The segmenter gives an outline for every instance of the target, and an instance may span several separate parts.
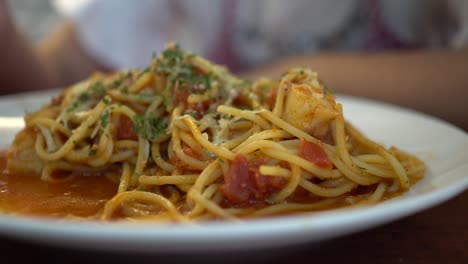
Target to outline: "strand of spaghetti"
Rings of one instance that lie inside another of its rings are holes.
[[[332,178],[336,178],[341,177],[340,171],[336,170],[324,169],[318,166],[313,163],[298,156],[292,154],[288,152],[282,152],[275,149],[266,149],[262,148],[261,151],[267,155],[271,157],[279,160],[283,160],[296,165],[318,177],[322,179]]]
[[[267,201],[274,204],[282,202],[292,194],[296,191],[298,185],[301,178],[301,172],[300,168],[296,165],[291,165],[291,178],[290,176],[289,181],[287,184],[280,192],[276,193],[270,197],[267,198]]]
[[[215,199],[212,199],[214,194],[217,192],[219,188],[219,184],[211,184],[204,190],[203,194],[202,194],[205,199],[210,200],[214,203],[216,204],[216,203]],[[194,207],[187,215],[188,217],[193,218],[194,218],[200,215],[204,212],[205,209],[201,203],[196,203]]]
[[[138,178],[142,173],[143,175],[143,171],[146,166],[148,160],[150,149],[149,142],[140,135],[138,138],[138,154],[134,172],[133,173],[131,182],[131,186],[135,186],[138,182]]]
[[[72,171],[77,167],[67,162],[58,161],[58,162],[49,163],[44,166],[41,173],[41,180],[47,182],[53,182],[55,183],[60,182],[64,182],[69,180],[74,177],[71,175],[66,175],[68,176],[58,178],[53,176],[53,173],[58,170],[64,171],[64,170],[68,171]]]
[[[354,173],[348,173],[354,180],[360,183],[366,181],[366,177],[367,178],[376,176],[367,173],[371,171],[361,169],[365,167],[357,168],[353,162],[349,153],[346,146],[346,140],[342,108],[341,104],[336,104],[335,109],[340,113],[333,122],[334,126],[335,138],[336,144],[336,148],[339,157],[343,163],[343,165],[347,167],[347,171]],[[327,154],[331,151],[328,150]]]
[[[237,153],[246,155],[251,153],[257,150],[264,149],[274,149],[278,151],[287,152],[285,153],[289,152],[287,148],[284,147],[280,144],[276,142],[269,140],[259,140],[253,142],[246,145],[242,148],[237,151]]]
[[[179,131],[179,136],[182,142],[183,142],[192,150],[200,154],[203,154],[205,151],[205,149],[199,144],[198,143],[193,136],[185,131]]]
[[[347,131],[349,136],[354,138],[364,146],[365,146],[371,149],[376,150],[380,147],[382,147],[380,145],[372,141],[365,136],[351,125],[352,124],[346,123],[346,131]]]
[[[282,80],[278,87],[277,95],[275,100],[275,104],[272,112],[274,116],[280,117],[282,114],[283,110],[283,106],[285,94],[286,89],[289,87],[289,81],[286,81]]]
[[[220,185],[221,184],[211,184],[204,190],[203,195],[204,196],[208,199],[211,199],[219,189]]]
[[[133,200],[139,200],[156,204],[167,210],[170,214],[173,219],[183,222],[186,222],[187,220],[184,216],[180,214],[172,203],[167,199],[160,195],[154,193],[141,191],[128,191],[126,192],[119,193],[110,200],[105,204],[102,216],[103,219],[108,220],[112,218],[113,214],[118,207],[126,201]]]
[[[171,172],[175,170],[175,166],[168,162],[164,160],[161,156],[160,151],[160,147],[159,143],[153,143],[151,149],[151,153],[153,161],[161,168],[167,172]]]
[[[353,163],[349,154],[346,147],[346,138],[344,124],[342,108],[341,104],[337,103],[335,106],[335,108],[339,113],[334,121],[332,121],[332,124],[334,124],[335,139],[337,148],[337,150],[341,159],[348,167],[348,168],[353,169]]]
[[[291,171],[287,169],[283,168],[279,166],[274,166],[262,165],[259,167],[259,171],[262,175],[269,176],[274,176],[288,178],[291,176]]]
[[[109,125],[104,128],[104,131],[100,137],[99,142],[97,146],[96,153],[95,155],[89,155],[88,160],[88,164],[89,164],[94,167],[97,167],[105,165],[109,160],[112,155],[114,145],[113,140],[110,135],[110,125]]]
[[[378,184],[374,192],[366,199],[362,200],[355,205],[374,204],[381,200],[381,199],[386,191],[388,186],[384,183],[382,182]]]
[[[183,120],[189,127],[193,135],[198,142],[209,151],[225,159],[232,160],[235,158],[235,154],[229,150],[225,148],[216,145],[212,143],[206,138],[202,135],[194,121],[190,118],[185,117]]]
[[[192,187],[192,185],[190,184],[179,184],[177,185],[176,185],[182,192],[187,193]]]
[[[244,142],[250,137],[253,135],[258,134],[260,131],[260,127],[257,125],[255,125],[246,132],[239,136],[237,136],[233,139],[222,144],[220,146],[228,149],[232,149]]]
[[[117,140],[115,143],[115,148],[118,149],[123,149],[121,148],[128,149],[136,149],[138,146],[138,142],[134,140]]]
[[[244,118],[253,122],[257,123],[263,130],[270,129],[271,125],[264,119],[256,114],[255,112],[246,110],[242,110],[232,107],[224,105],[221,105],[217,107],[217,112],[233,116]]]
[[[329,159],[337,168],[342,174],[352,181],[362,185],[370,185],[378,182],[380,179],[379,177],[372,175],[366,174],[361,170],[357,172],[354,171],[349,169],[337,155],[336,153],[330,150],[326,149],[324,149]]]
[[[383,164],[387,163],[387,160],[381,156],[380,155],[372,154],[365,154],[363,155],[359,155],[354,157],[354,163],[357,160],[368,163],[374,163]]]
[[[388,161],[395,171],[398,177],[403,188],[407,189],[408,187],[409,189],[410,183],[407,174],[405,170],[399,161],[391,154],[382,147],[379,147],[378,151],[380,155],[381,155],[388,160]]]
[[[198,203],[202,206],[208,211],[215,215],[219,216],[225,219],[233,220],[237,220],[237,218],[229,213],[223,209],[218,205],[207,199],[199,192],[195,190],[191,190],[188,194],[189,197]]]
[[[308,141],[324,147],[324,148],[328,148],[333,149],[333,147],[325,143],[303,131],[293,126],[275,115],[269,111],[265,109],[261,110],[263,111],[259,111],[259,114],[272,123],[276,126],[291,134],[298,138],[307,140]]]
[[[110,164],[111,163],[115,163],[128,160],[132,157],[136,155],[136,152],[133,150],[123,150],[125,151],[120,151],[116,153],[113,153],[109,159]]]
[[[28,124],[29,126],[40,125],[47,127],[51,130],[53,131],[57,131],[68,137],[71,135],[71,131],[58,122],[50,118],[44,117],[36,117],[29,121]]]
[[[41,132],[45,140],[47,151],[48,152],[52,152],[58,148],[56,144],[52,134],[50,130],[46,128],[41,125],[37,125],[37,126]]]
[[[179,184],[194,184],[196,181],[199,175],[197,174],[185,174],[187,175],[183,175],[161,176],[151,176],[143,175],[139,177],[139,182],[140,184],[151,185],[167,185],[172,184],[176,185]]]
[[[336,197],[344,194],[352,190],[358,186],[356,183],[350,181],[338,187],[334,188],[324,188],[309,181],[304,179],[300,179],[299,184],[299,186],[316,195],[323,197]]]
[[[63,159],[64,159],[71,162],[80,162],[84,163],[88,160],[90,151],[90,147],[89,145],[85,145],[84,147],[77,149],[73,149],[65,155]]]
[[[135,93],[139,91],[140,91],[148,86],[150,86],[153,81],[154,81],[154,77],[153,73],[149,72],[145,72],[147,73],[144,73],[140,76],[137,79],[128,89],[129,92],[131,93]]]
[[[130,182],[132,174],[131,167],[127,162],[124,162],[122,168],[122,172],[118,188],[118,193],[126,192],[128,189]]]
[[[239,121],[235,121],[228,124],[228,128],[231,130],[239,130],[244,129],[251,128],[253,124],[253,122],[249,120],[237,120]]]
[[[97,121],[105,107],[105,105],[103,102],[99,102],[96,106],[92,111],[90,115],[79,127],[74,130],[72,134],[67,140],[64,145],[62,145],[60,149],[52,153],[49,153],[40,149],[36,148],[36,152],[41,159],[50,161],[53,160],[57,160],[61,158],[72,149],[74,148],[74,142],[78,142],[86,136],[92,124],[93,124]]]
[[[320,187],[329,188],[336,188],[345,183],[349,182],[349,180],[345,177],[340,177],[342,178],[329,179],[322,182],[318,184]],[[302,177],[305,179],[307,178]]]
[[[200,174],[200,175],[195,183],[187,192],[189,191],[193,191],[202,192],[205,187],[213,182],[221,176],[221,170],[219,170],[219,162],[217,161],[212,161]],[[204,207],[197,203],[196,202],[192,209],[187,215],[188,217],[192,217],[192,218],[202,213]],[[192,198],[188,197],[187,198],[187,202],[190,204],[192,200],[189,200]]]
[[[255,134],[250,137],[244,142],[235,148],[233,149],[236,153],[237,152],[246,145],[256,141],[274,138],[287,138],[291,137],[291,134],[283,130],[277,129],[272,129],[270,130],[265,130]]]
[[[288,140],[284,140],[277,142],[288,149],[289,151],[297,153],[298,152],[301,141],[302,140],[296,139],[292,139]]]
[[[192,188],[193,189],[199,192],[202,192],[203,188],[214,181],[220,176],[221,176],[221,172],[222,171],[218,170],[219,165],[218,161],[213,161],[201,172],[196,182],[195,183]]]
[[[334,204],[337,203],[338,199],[332,199],[327,199],[318,202],[306,204],[296,203],[288,203],[284,202],[279,204],[272,205],[256,211],[250,215],[253,217],[256,217],[282,214],[293,211],[311,211],[326,208],[328,208]]]
[[[193,169],[201,170],[205,168],[208,164],[210,162],[206,161],[202,161],[196,158],[192,157],[188,155],[182,150],[181,145],[179,134],[179,130],[177,129],[173,129],[172,132],[172,137],[173,149],[177,158],[181,161],[186,165]]]
[[[392,170],[386,168],[382,168],[382,166],[377,166],[363,162],[361,160],[353,158],[354,159],[352,159],[355,165],[369,173],[376,176],[384,178],[395,178],[395,172]]]

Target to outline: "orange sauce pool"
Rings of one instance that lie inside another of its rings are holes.
[[[87,217],[95,215],[101,210],[106,202],[116,194],[118,185],[112,182],[105,177],[92,176],[86,177],[76,177],[64,183],[49,183],[42,181],[38,175],[18,175],[5,172],[6,164],[6,157],[4,152],[0,152],[0,211],[16,214],[55,217],[63,217],[71,215],[81,217]]]

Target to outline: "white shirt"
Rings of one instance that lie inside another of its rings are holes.
[[[80,41],[86,50],[101,63],[112,68],[143,67],[149,63],[153,53],[161,51],[167,42],[176,41],[183,47],[217,62],[227,64],[230,68],[258,66],[283,56],[318,52],[323,50],[332,51],[375,50],[414,48],[460,47],[466,44],[468,39],[468,1],[460,0],[443,1],[409,0],[287,0],[137,0],[55,0],[55,6],[59,12],[72,19],[76,27]],[[444,24],[451,20],[455,21],[455,25]]]

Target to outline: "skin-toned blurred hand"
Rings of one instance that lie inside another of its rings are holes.
[[[17,28],[9,13],[8,6],[5,0],[0,0],[0,40],[0,59],[0,94],[23,92],[23,91],[61,87],[65,86],[85,78],[92,73],[96,71],[106,71],[105,68],[97,63],[84,51],[76,37],[73,26],[70,23],[66,22],[59,26],[57,30],[47,37],[43,42],[36,46],[30,44]]]

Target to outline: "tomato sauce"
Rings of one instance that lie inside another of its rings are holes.
[[[60,183],[50,183],[42,181],[38,175],[21,175],[8,173],[5,171],[6,165],[6,156],[3,151],[0,155],[0,211],[10,212],[16,214],[20,214],[55,217],[62,217],[71,215],[81,217],[89,217],[97,214],[103,207],[106,202],[116,194],[118,186],[117,184],[102,176],[96,176],[76,177],[68,181]]]

